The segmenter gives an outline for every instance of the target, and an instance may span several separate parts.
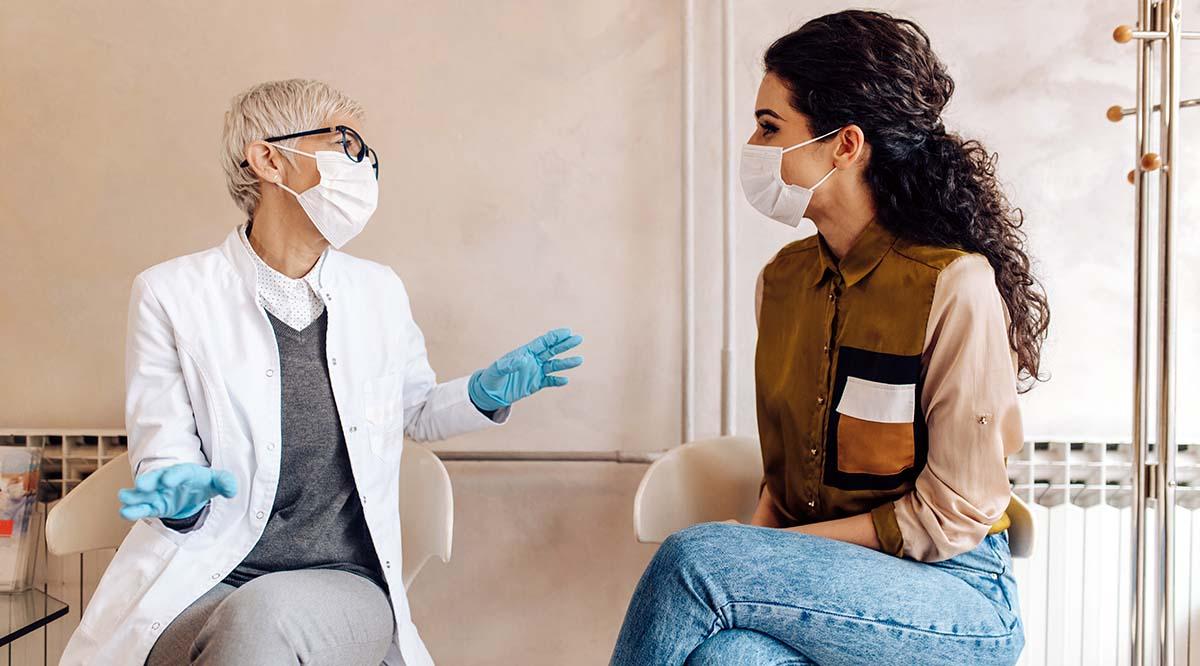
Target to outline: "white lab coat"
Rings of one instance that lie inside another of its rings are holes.
[[[180,463],[198,463],[233,472],[240,486],[236,498],[215,498],[196,529],[180,534],[151,519],[136,523],[111,562],[64,653],[62,664],[140,665],[168,624],[241,562],[260,538],[271,509],[280,473],[281,399],[279,356],[273,329],[257,299],[255,265],[235,229],[219,247],[168,261],[142,272],[134,281],[130,303],[126,361],[126,419],[133,474]],[[439,385],[428,362],[423,336],[412,316],[405,287],[391,268],[330,249],[319,271],[320,294],[328,309],[327,356],[330,379],[366,521],[391,593],[397,630],[386,663],[416,666],[433,663],[411,619],[401,576],[401,537],[398,506],[398,474],[404,435],[418,441],[442,439],[504,422],[507,409],[488,420],[468,399],[466,378]]]

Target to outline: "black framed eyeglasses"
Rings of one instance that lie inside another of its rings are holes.
[[[263,140],[270,143],[309,136],[339,132],[341,136],[339,142],[343,147],[345,153],[349,159],[356,163],[360,163],[365,159],[369,159],[377,180],[379,175],[379,164],[377,154],[362,139],[358,132],[352,128],[342,125],[333,126],[272,137]],[[243,169],[249,166],[248,160],[244,160],[239,164]]]

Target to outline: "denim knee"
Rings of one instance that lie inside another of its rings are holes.
[[[674,567],[688,566],[696,563],[710,560],[716,551],[722,550],[724,544],[729,542],[734,526],[721,523],[701,523],[680,530],[670,535],[664,540],[654,558],[658,566],[668,565]]]
[[[706,640],[690,654],[686,662],[686,666],[724,666],[730,664],[752,664],[760,666],[786,666],[813,664],[789,646],[768,635],[754,631],[739,629],[726,629],[717,632]]]

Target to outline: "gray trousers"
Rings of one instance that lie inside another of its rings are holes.
[[[147,658],[146,666],[193,664],[220,666],[255,664],[325,664],[378,666],[387,653],[393,637],[394,619],[387,596],[377,585],[355,574],[334,570],[302,570],[267,574],[236,588],[221,582],[186,609],[163,632]]]

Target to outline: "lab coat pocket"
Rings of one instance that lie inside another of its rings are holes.
[[[914,417],[916,406],[916,384],[890,384],[849,376],[836,409],[838,414],[837,433],[837,470],[843,473],[888,476],[900,474],[915,464],[915,447]]]
[[[404,411],[403,404],[403,374],[392,374],[376,378],[367,381],[364,388],[364,412],[368,427],[368,435],[372,452],[378,457],[390,461],[398,460],[402,452],[403,442]]]
[[[80,623],[82,629],[93,636],[105,636],[115,632],[161,574],[170,560],[178,549],[178,545],[158,532],[153,525],[146,521],[138,521],[132,528],[104,573]]]

